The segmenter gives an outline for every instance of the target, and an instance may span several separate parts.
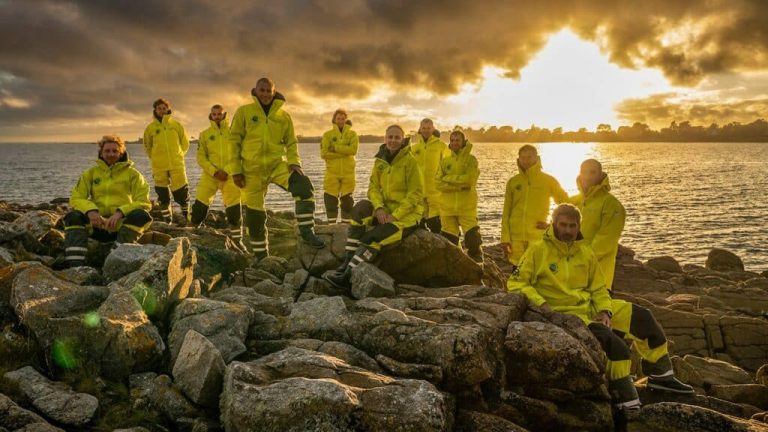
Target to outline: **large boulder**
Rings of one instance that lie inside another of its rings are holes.
[[[720,325],[723,337],[724,343],[726,347],[725,351],[734,361],[738,365],[749,371],[755,371],[763,365],[768,357],[768,327],[765,320],[761,319],[746,317],[728,316],[723,316],[720,320]]]
[[[763,410],[768,410],[768,386],[757,384],[734,384],[732,385],[716,385],[712,386],[708,393],[712,396],[721,399],[741,404],[748,404],[759,408]]]
[[[11,295],[14,281],[17,275],[31,267],[35,267],[42,270],[46,268],[41,263],[30,261],[22,262],[0,268],[0,321],[7,322],[16,320],[16,316],[11,303]]]
[[[329,355],[297,348],[289,348],[248,363],[233,362],[227,369],[221,403],[221,417],[224,429],[230,431],[267,430],[300,431],[311,430],[353,430],[443,431],[451,429],[449,410],[445,396],[432,385],[424,381],[414,380],[398,380],[355,367]],[[301,406],[301,414],[296,416],[296,406]]]
[[[673,257],[667,256],[662,256],[649,259],[646,263],[646,265],[658,271],[665,271],[671,273],[681,273],[683,272],[682,268],[678,262]]]
[[[19,238],[23,236],[26,232],[24,227],[18,225],[11,222],[5,221],[0,221],[0,243],[5,243]]]
[[[216,347],[201,334],[190,329],[187,333],[173,368],[173,376],[176,384],[191,401],[199,405],[213,408],[217,407],[221,390],[222,381],[226,366],[221,355]]]
[[[137,270],[156,253],[164,249],[161,245],[149,244],[144,245],[124,243],[119,245],[109,253],[105,261],[102,270],[104,277],[109,281],[114,281],[124,276]]]
[[[63,432],[62,429],[52,426],[40,416],[17,405],[13,400],[0,393],[0,430],[16,431],[43,432]]]
[[[59,216],[51,212],[39,210],[36,210],[27,212],[12,222],[20,230],[28,233],[37,240],[42,239],[56,224],[59,218]]]
[[[731,252],[723,249],[713,248],[708,254],[705,266],[707,269],[724,272],[733,271],[744,271],[744,265],[742,260],[738,256]]]
[[[99,406],[98,398],[88,394],[75,392],[65,384],[51,381],[31,367],[27,366],[18,370],[5,373],[4,378],[14,384],[25,397],[29,399],[34,407],[46,417],[66,426],[80,427],[90,422]]]
[[[703,388],[715,385],[744,384],[749,384],[753,383],[752,377],[748,372],[741,368],[720,360],[709,358],[705,358],[691,355],[687,355],[682,358],[677,357],[673,357],[673,361],[678,378],[689,384]]]
[[[351,293],[354,298],[359,299],[370,297],[387,297],[394,296],[395,292],[395,287],[393,278],[375,266],[368,263],[361,263],[352,270],[351,275]]]
[[[715,431],[756,432],[768,432],[768,425],[756,421],[741,419],[723,414],[707,408],[679,403],[669,402],[662,402],[644,406],[631,424],[633,430],[674,431],[710,432]]]
[[[198,259],[194,268],[194,277],[203,281],[205,292],[211,291],[230,282],[235,272],[248,266],[249,254],[233,242],[229,236],[208,228],[201,228],[189,234],[189,238]]]
[[[398,244],[382,251],[375,263],[380,269],[393,277],[398,284],[411,284],[429,287],[440,287],[479,284],[483,276],[483,268],[467,256],[464,252],[442,236],[434,234],[422,229],[418,229],[406,237]]]
[[[171,360],[175,363],[179,352],[187,335],[188,331],[193,330],[207,338],[218,350],[226,363],[228,363],[247,350],[244,343],[253,314],[251,308],[242,304],[230,303],[202,298],[183,300],[176,308],[171,318],[172,328],[168,338]]]
[[[326,247],[319,249],[312,248],[303,242],[297,242],[297,256],[303,268],[311,274],[315,276],[320,276],[324,271],[335,269],[345,258],[345,248],[348,224],[332,224],[330,225],[315,225],[315,232],[320,238],[326,242]]]
[[[139,301],[148,315],[154,319],[164,319],[170,308],[191,294],[190,287],[194,278],[193,271],[196,261],[196,253],[191,248],[189,240],[184,237],[172,239],[163,251],[157,252],[152,259],[147,261],[136,271],[125,276],[109,286],[114,291],[130,291]]]

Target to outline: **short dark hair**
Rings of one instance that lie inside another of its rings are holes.
[[[170,102],[166,99],[164,98],[159,98],[153,102],[153,109],[157,108],[159,105],[164,104],[170,108],[171,106]]]
[[[519,148],[518,155],[520,155],[524,152],[528,151],[532,151],[535,155],[538,155],[538,151],[536,147],[532,145],[528,144],[524,144],[520,149]]]
[[[579,223],[581,223],[581,213],[577,207],[569,203],[560,203],[554,210],[552,214],[552,223],[555,224],[558,218],[562,216],[574,219]]]
[[[210,108],[212,112],[212,110],[217,109],[223,110],[223,106],[220,104],[215,104]]]

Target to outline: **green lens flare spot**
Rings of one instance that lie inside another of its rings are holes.
[[[148,315],[153,315],[157,311],[158,305],[157,297],[153,290],[148,285],[141,283],[133,287],[131,291],[132,295],[139,303],[144,311]]]
[[[60,340],[55,340],[52,346],[52,359],[58,366],[64,369],[72,369],[77,367],[79,363],[76,354],[77,350],[73,341],[69,339],[58,339]]]
[[[85,314],[83,317],[83,323],[86,327],[91,328],[95,328],[99,326],[100,324],[100,316],[97,312],[93,311],[95,312],[90,312]]]

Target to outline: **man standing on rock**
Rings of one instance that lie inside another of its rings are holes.
[[[571,199],[572,203],[578,207],[582,215],[581,232],[586,242],[592,249],[597,257],[604,279],[609,290],[612,288],[619,242],[625,221],[625,210],[623,206],[610,192],[610,186],[607,173],[603,172],[601,163],[594,159],[588,159],[581,164],[580,173],[576,180],[580,193]]]
[[[123,140],[117,135],[106,135],[99,142],[99,156],[95,165],[85,171],[81,176],[71,194],[69,203],[72,211],[63,218],[65,229],[65,259],[67,267],[75,267],[85,265],[88,237],[104,242],[113,241],[120,243],[135,243],[152,221],[148,212],[151,208],[148,185],[140,172],[134,168],[133,162],[129,160]]]
[[[170,224],[173,220],[172,215],[171,194],[180,207],[185,221],[188,217],[189,190],[184,157],[190,146],[187,135],[182,125],[171,117],[170,101],[160,98],[153,103],[153,121],[144,129],[143,144],[147,155],[151,162],[152,172],[161,212],[164,220]]]
[[[196,154],[197,160],[203,172],[197,185],[196,198],[190,213],[190,221],[193,226],[199,226],[206,218],[209,208],[215,197],[217,191],[221,190],[226,216],[229,226],[229,237],[238,245],[242,245],[240,190],[234,183],[227,171],[232,165],[237,156],[233,152],[229,142],[229,126],[222,105],[217,104],[212,106],[209,115],[210,127],[198,135],[198,148]]]
[[[540,240],[547,226],[547,219],[552,199],[557,204],[567,201],[568,196],[556,179],[550,175],[542,172],[541,161],[535,146],[525,145],[519,149],[517,163],[520,172],[507,181],[501,226],[501,244],[507,258],[512,265],[517,266],[520,259],[530,243]]]
[[[440,201],[441,193],[437,188],[437,182],[435,178],[442,159],[450,155],[447,144],[440,139],[440,133],[435,128],[432,119],[426,118],[421,121],[419,130],[410,143],[411,151],[418,163],[421,171],[424,192],[423,215],[423,222],[432,233],[441,233],[440,208]]]
[[[348,229],[345,262],[335,271],[326,272],[322,277],[338,288],[349,288],[352,269],[361,263],[373,261],[382,247],[398,242],[406,235],[416,229],[422,217],[422,191],[421,174],[416,160],[411,153],[411,148],[404,140],[404,130],[398,125],[393,125],[387,128],[385,136],[385,144],[381,145],[376,157],[370,178],[367,196],[369,200],[361,200],[353,207],[351,224]],[[367,226],[372,226],[373,230],[367,231]]]
[[[262,259],[268,255],[265,198],[269,184],[273,183],[290,192],[295,201],[295,215],[301,239],[311,248],[322,249],[326,244],[314,234],[314,188],[310,180],[302,171],[298,151],[298,143],[290,115],[283,108],[286,98],[275,90],[274,82],[268,78],[260,78],[251,92],[255,102],[240,107],[234,115],[231,127],[229,140],[235,155],[235,159],[229,171],[236,185],[241,188],[242,201],[245,205],[245,223],[250,239],[250,244],[255,259]]]
[[[555,312],[575,315],[582,319],[600,343],[608,358],[606,370],[610,391],[617,407],[638,408],[640,404],[639,397],[630,376],[631,361],[629,348],[623,339],[631,341],[642,358],[643,373],[647,375],[649,388],[684,394],[693,394],[693,389],[675,378],[668,350],[667,340],[662,328],[648,309],[625,301],[612,299],[604,282],[597,258],[580,233],[581,215],[578,209],[570,204],[561,204],[553,211],[552,226],[547,229],[542,240],[531,245],[521,259],[519,267],[509,280],[507,286],[509,292],[524,294],[533,305],[539,307],[545,316]]]

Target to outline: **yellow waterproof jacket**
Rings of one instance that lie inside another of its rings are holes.
[[[440,161],[445,157],[449,156],[450,151],[446,143],[437,136],[432,135],[425,141],[421,133],[417,133],[411,140],[410,145],[413,156],[419,164],[422,174],[422,182],[424,190],[424,197],[430,202],[434,203],[439,206],[440,192],[437,188],[435,176],[440,165]]]
[[[147,126],[144,132],[143,141],[145,151],[151,162],[151,167],[154,172],[163,171],[184,167],[184,157],[189,148],[190,144],[186,133],[182,125],[172,118],[170,114],[165,114],[160,122],[155,116],[152,122]]]
[[[281,163],[300,166],[297,141],[292,120],[289,114],[282,109],[285,103],[285,99],[282,94],[276,93],[267,116],[258,99],[254,96],[254,103],[239,107],[234,116],[231,124],[229,140],[236,157],[230,168],[229,173],[233,175],[242,174],[244,164],[249,170],[258,171],[264,179],[268,177],[275,167]]]
[[[595,254],[582,238],[569,244],[555,238],[554,231],[550,226],[545,232],[543,239],[532,244],[526,251],[521,259],[518,269],[508,280],[507,287],[508,292],[522,293],[534,304],[538,306],[547,303],[553,311],[577,315],[588,324],[601,311],[608,311],[612,313],[612,302]]]
[[[416,224],[421,220],[423,211],[423,192],[420,172],[417,160],[412,156],[410,146],[404,146],[392,159],[385,145],[382,145],[377,153],[370,179],[367,197],[372,203],[375,209],[384,208],[400,222],[406,226]]]
[[[537,222],[547,222],[550,206],[550,198],[559,204],[568,200],[568,196],[556,179],[550,175],[542,172],[540,157],[537,162],[525,171],[518,165],[520,172],[507,182],[502,217],[501,243],[509,243],[516,241],[526,241],[530,242],[540,240],[545,230],[537,228]]]
[[[457,152],[450,151],[450,155],[441,160],[436,176],[436,187],[442,193],[440,216],[477,215],[477,194],[476,185],[480,173],[477,160],[471,153],[472,149],[472,143],[467,141],[464,147]]]
[[[605,173],[603,180],[598,184],[584,191],[580,179],[576,179],[581,193],[571,199],[572,203],[578,207],[582,214],[581,231],[586,241],[591,247],[598,259],[608,287],[612,285],[615,268],[615,263],[620,237],[624,227],[626,214],[624,206],[610,193],[610,186],[608,177]]]
[[[125,216],[137,209],[151,210],[151,204],[149,198],[149,186],[140,172],[133,165],[126,152],[111,168],[99,157],[95,165],[85,171],[81,176],[72,191],[69,202],[70,207],[75,210],[86,213],[92,210],[97,210],[102,217],[110,217],[119,209]]]
[[[237,155],[233,152],[229,142],[229,126],[224,118],[218,126],[215,121],[210,121],[210,127],[200,133],[198,137],[198,146],[196,154],[198,163],[205,173],[212,176],[219,170],[227,171],[235,162]]]
[[[356,156],[359,146],[359,139],[357,133],[351,129],[351,123],[347,122],[341,131],[335,124],[330,131],[324,133],[321,142],[321,158],[326,161],[326,174],[336,177],[349,177],[354,179],[355,175]],[[332,145],[333,150],[329,150]]]

